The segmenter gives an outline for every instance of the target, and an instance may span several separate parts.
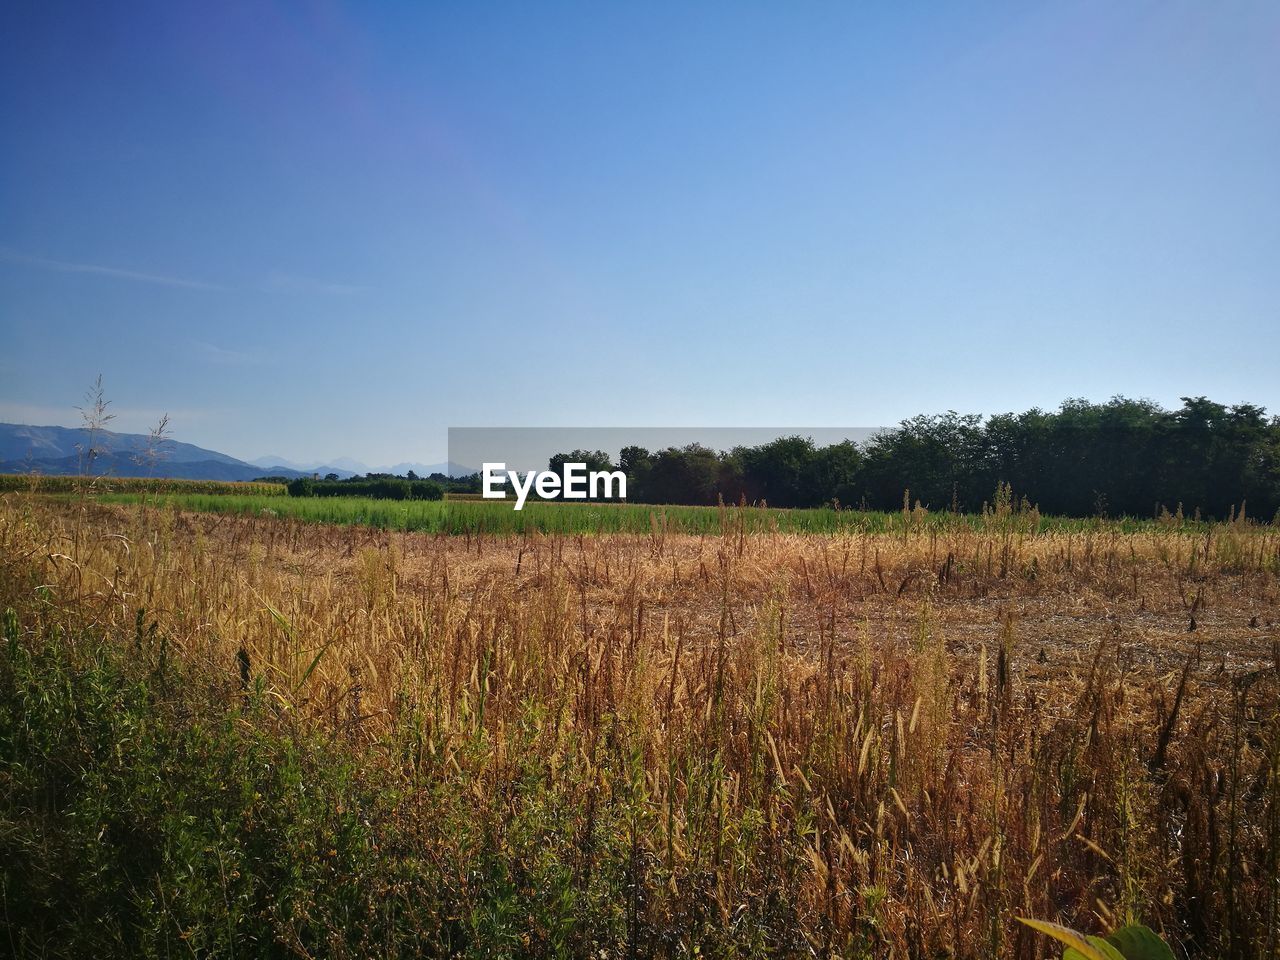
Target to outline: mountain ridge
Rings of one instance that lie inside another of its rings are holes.
[[[360,462],[344,457],[329,463],[295,464],[283,458],[263,457],[249,462],[224,453],[177,440],[165,440],[160,457],[152,461],[146,456],[151,440],[150,436],[98,430],[91,472],[97,475],[126,476],[151,476],[165,478],[246,481],[266,476],[297,477],[335,473],[344,478],[370,472],[405,474],[410,469],[423,477],[435,472],[455,471],[452,475],[473,472],[457,464],[404,463],[372,471]],[[48,475],[75,475],[81,473],[89,443],[89,432],[86,428],[0,423],[0,473],[36,473]]]

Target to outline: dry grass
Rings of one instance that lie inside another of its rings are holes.
[[[589,797],[588,813],[625,799],[633,813],[628,890],[649,890],[627,915],[654,942],[684,936],[692,900],[725,929],[763,911],[773,918],[765,948],[873,956],[1035,957],[1045,950],[1014,915],[1061,919],[1088,930],[1139,917],[1197,955],[1276,957],[1280,835],[1280,532],[1251,524],[1034,534],[1014,516],[993,516],[986,525],[885,534],[806,536],[748,533],[729,524],[721,535],[458,538],[5,496],[0,512],[0,548],[9,562],[38,564],[47,617],[126,628],[144,613],[185,657],[227,677],[230,698],[244,658],[287,722],[327,731],[418,786],[459,779],[501,808],[513,778],[537,769],[550,787]]]

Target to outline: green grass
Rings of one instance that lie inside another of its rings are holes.
[[[909,518],[900,513],[823,509],[730,508],[633,504],[579,504],[531,502],[518,512],[508,503],[472,500],[436,501],[396,501],[359,498],[299,498],[267,496],[179,494],[148,496],[137,494],[110,494],[97,498],[108,503],[148,503],[186,510],[246,516],[293,518],[312,523],[369,525],[375,528],[436,533],[516,535],[535,531],[548,534],[655,533],[716,534],[741,527],[746,533],[771,532],[813,534],[899,532],[906,525],[943,529],[962,524],[989,529],[991,524],[1007,523],[1027,529],[1035,522],[1037,532],[1109,529],[1127,533],[1152,526],[1156,521],[1127,519],[1112,521],[1011,515],[1003,518],[935,513]],[[1184,527],[1194,526],[1193,521],[1182,521]]]

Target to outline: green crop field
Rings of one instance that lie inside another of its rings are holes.
[[[829,509],[779,509],[764,507],[720,507],[531,502],[518,512],[507,502],[473,500],[397,501],[350,497],[303,498],[230,494],[174,493],[155,495],[128,493],[102,495],[99,502],[128,504],[145,502],[185,510],[245,516],[292,518],[313,523],[365,525],[381,529],[449,534],[579,534],[628,533],[719,534],[730,528],[748,533],[765,532],[810,534],[851,533],[889,533],[906,529],[950,529],[959,526],[988,529],[996,525],[1012,526],[1025,532],[1040,532],[1109,529],[1128,533],[1159,525],[1159,521],[1126,518],[1114,520],[1045,517],[1034,511],[994,510],[979,514],[956,514],[918,510],[907,512],[884,512]],[[1166,520],[1184,530],[1195,525],[1195,520]]]
[[[162,478],[116,477],[45,476],[37,474],[0,474],[0,492],[30,492],[54,494],[157,494],[252,495],[258,497],[279,497],[286,495],[287,489],[283,484],[264,482],[240,482]]]

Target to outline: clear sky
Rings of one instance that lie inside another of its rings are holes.
[[[60,2],[9,0],[0,14],[0,419],[70,424],[82,390],[100,372],[128,430],[170,410],[176,437],[240,456],[355,457],[370,463],[443,459],[447,425],[877,425],[925,411],[999,412],[1122,393],[1174,405],[1184,393],[1280,407],[1280,4],[1159,2],[969,3],[478,3]]]

